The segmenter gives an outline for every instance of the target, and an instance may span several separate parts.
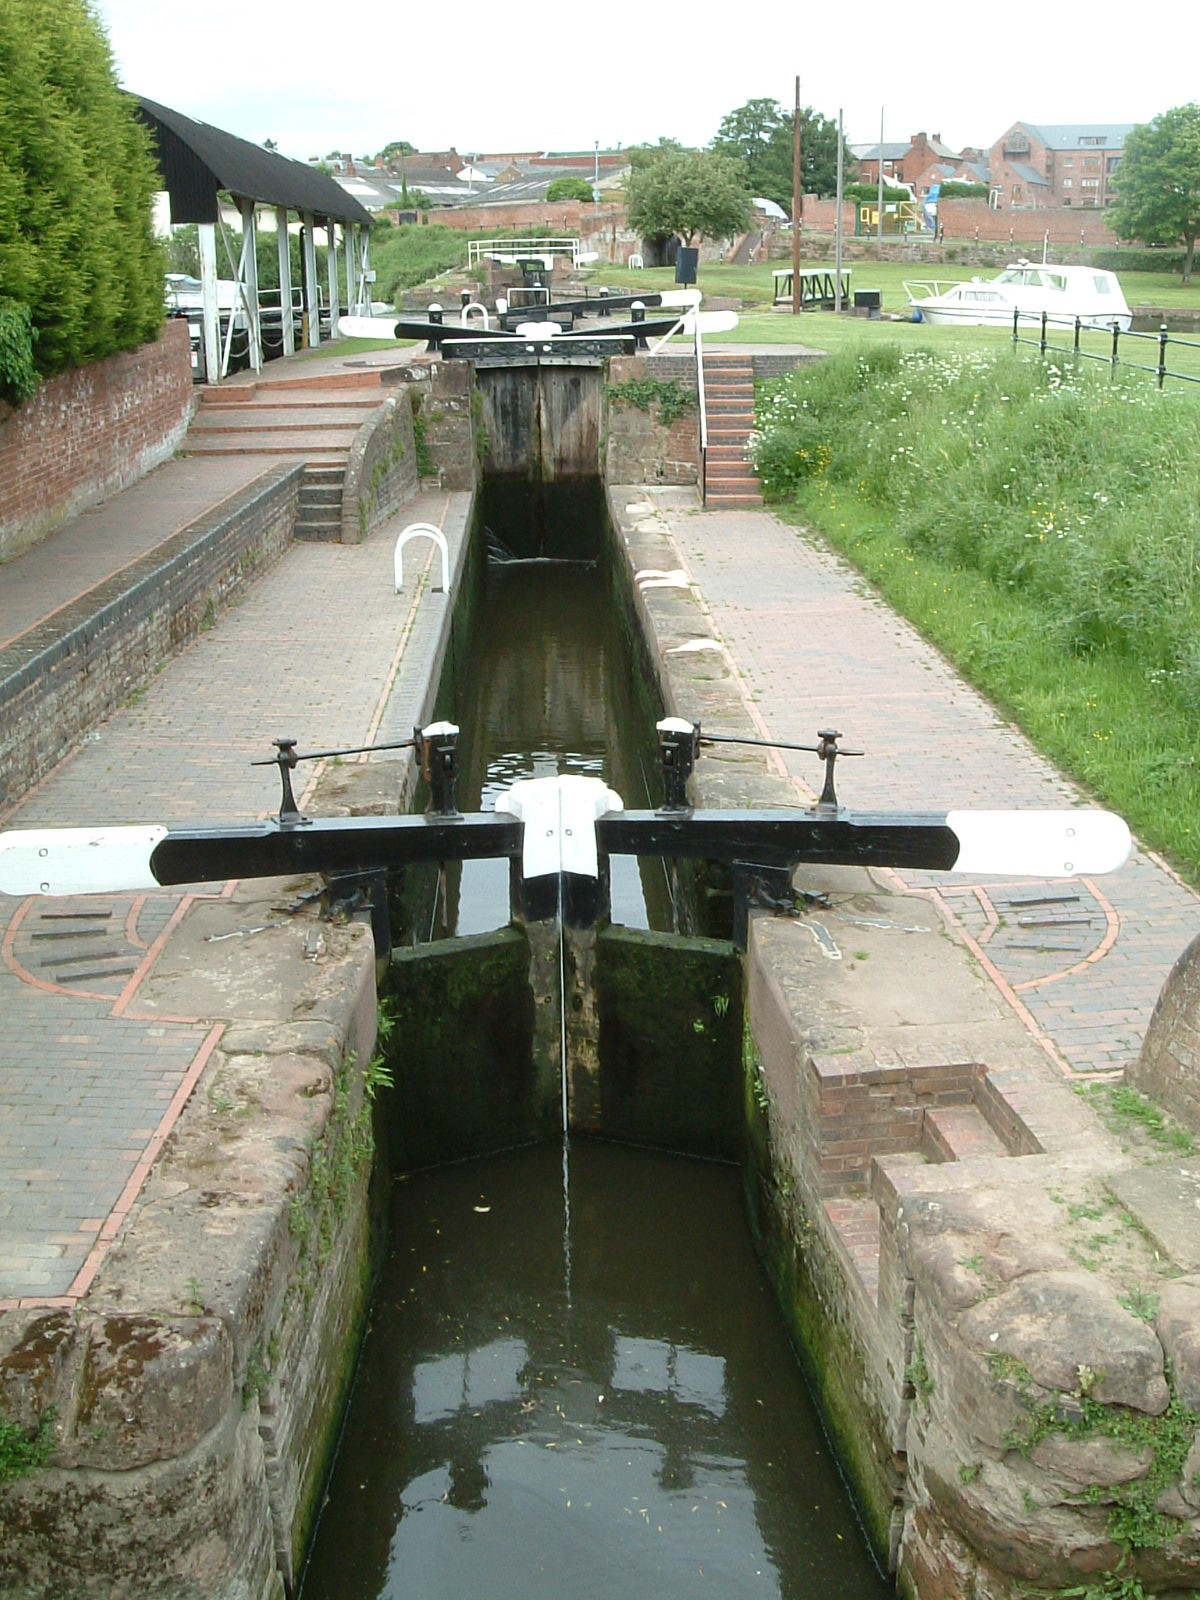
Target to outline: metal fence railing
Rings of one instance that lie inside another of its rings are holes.
[[[1200,383],[1200,342],[1171,335],[1165,323],[1155,332],[1124,330],[1114,321],[1110,327],[1079,317],[1056,317],[1048,313],[1032,314],[1014,310],[1012,342],[1036,347],[1043,355],[1054,352],[1104,362],[1114,370],[1120,366],[1154,375],[1161,391],[1168,377],[1183,382]],[[1133,341],[1135,347],[1149,345],[1156,347],[1157,359],[1154,363],[1134,359],[1122,351],[1122,341]],[[1172,348],[1188,353],[1181,362],[1194,370],[1173,370],[1168,365],[1168,351]],[[1069,344],[1052,341],[1051,333],[1071,334],[1073,341]],[[1039,329],[1036,338],[1020,332],[1022,321]]]

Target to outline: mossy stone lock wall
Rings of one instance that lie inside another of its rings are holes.
[[[595,987],[599,1032],[595,1071],[571,1070],[570,1115],[572,1129],[703,1157],[736,1160],[742,1149],[740,1058],[743,1022],[741,960],[731,946],[721,941],[655,933],[610,925],[596,934]]]
[[[388,1001],[394,1020],[389,1052],[394,1084],[389,1103],[389,1148],[394,1172],[491,1152],[555,1134],[560,1126],[560,1090],[552,1064],[536,1064],[532,1047],[534,999],[529,984],[530,948],[523,931],[506,929],[392,952]]]

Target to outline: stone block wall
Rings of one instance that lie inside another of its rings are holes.
[[[425,431],[425,445],[430,463],[437,474],[442,488],[457,491],[469,491],[475,487],[478,471],[475,431],[473,367],[466,361],[437,362],[432,368],[430,388],[421,405],[419,415]]]
[[[194,404],[187,324],[183,319],[167,322],[159,339],[136,350],[109,357],[42,383],[32,398],[16,412],[0,403],[0,563],[41,540],[84,508],[134,482],[173,453],[186,432]]]
[[[408,385],[400,385],[356,433],[347,464],[342,503],[342,544],[356,543],[393,514],[417,492],[419,482],[413,424],[413,408]]]
[[[1200,935],[1191,942],[1176,961],[1158,999],[1139,1056],[1126,1072],[1129,1084],[1163,1105],[1191,1131],[1200,1131]]]
[[[699,478],[699,423],[696,402],[696,375],[694,358],[655,359],[652,363],[640,356],[612,358],[606,385],[606,477],[610,483],[695,484]],[[692,401],[673,422],[663,420],[661,401],[653,397],[652,385],[675,385]]]
[[[242,593],[254,576],[278,559],[292,540],[302,465],[274,468],[101,585],[0,650],[0,807],[17,799],[62,758],[85,731],[99,723],[148,680],[170,654],[193,638]]]
[[[256,995],[255,1019],[223,1023],[187,1106],[82,1302],[8,1311],[0,1321],[0,1398],[4,1419],[29,1434],[42,1419],[51,1437],[47,1464],[0,1485],[0,1595],[71,1595],[74,1600],[281,1600],[294,1593],[353,1371],[372,1272],[369,1245],[374,1114],[367,1075],[377,1035],[373,942],[364,925],[322,926],[320,958],[306,956],[314,921],[273,930],[272,970],[280,976]],[[174,936],[184,947],[182,965],[221,964],[207,938],[268,914],[280,886],[271,880],[240,891],[240,902],[196,901]],[[152,975],[166,1009],[178,1008],[175,972]],[[227,959],[221,992],[233,993],[241,953]]]

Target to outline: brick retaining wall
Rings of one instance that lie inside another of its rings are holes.
[[[399,385],[356,433],[347,464],[342,505],[342,544],[357,543],[416,494],[419,487],[413,424],[413,407],[408,385]]]
[[[0,482],[5,486],[0,508],[0,563],[40,541],[83,509],[134,482],[173,453],[186,432],[193,408],[193,389],[186,321],[168,321],[159,339],[136,350],[115,355],[44,382],[29,401],[16,411],[0,404]]]
[[[98,724],[147,681],[172,652],[195,637],[288,547],[293,535],[302,466],[278,466],[113,577],[0,650],[0,807],[13,803],[58,762],[86,730]]]

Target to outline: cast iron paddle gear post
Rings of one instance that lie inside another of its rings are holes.
[[[692,809],[687,794],[687,783],[693,771],[700,738],[700,725],[681,718],[665,718],[657,724],[659,755],[663,778],[664,798],[660,809],[666,812],[684,812]]]

